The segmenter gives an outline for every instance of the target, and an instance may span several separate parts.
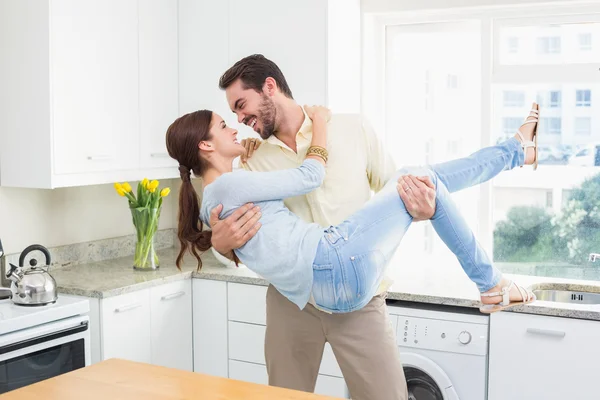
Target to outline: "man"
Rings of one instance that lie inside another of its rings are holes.
[[[330,343],[354,400],[390,400],[407,399],[406,383],[395,340],[395,334],[388,319],[385,296],[390,281],[385,280],[377,294],[365,308],[346,314],[331,314],[317,310],[312,303],[301,310],[277,291],[273,286],[269,286],[267,294],[267,324],[265,340],[265,354],[270,385],[313,392],[325,344]],[[292,93],[280,69],[271,61],[259,54],[241,59],[220,78],[220,87],[225,90],[228,103],[240,122],[252,128],[265,141],[258,147],[250,141],[248,158],[242,167],[255,171],[268,171],[299,167],[304,159],[311,140],[311,121],[293,98]],[[370,198],[371,190],[378,192],[396,169],[371,127],[358,115],[334,115],[328,123],[328,144],[329,158],[326,177],[322,186],[311,193],[285,200],[286,207],[306,221],[318,223],[325,227],[338,224],[357,210]],[[220,206],[213,210],[211,221],[213,247],[222,254],[231,254],[232,250],[241,247],[260,227],[256,210],[247,204],[225,220],[218,220]],[[434,214],[435,194],[432,183],[427,179],[408,176],[398,188],[400,195],[414,219],[428,219]],[[413,189],[404,191],[405,186]]]

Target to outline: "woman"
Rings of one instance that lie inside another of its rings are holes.
[[[235,258],[263,277],[302,310],[309,301],[323,311],[335,313],[350,312],[361,308],[369,302],[378,288],[387,264],[413,220],[395,190],[398,176],[407,173],[406,169],[399,170],[386,186],[357,212],[337,226],[325,228],[313,223],[306,223],[284,207],[283,199],[308,193],[318,188],[323,181],[327,161],[326,138],[328,110],[321,107],[304,107],[313,124],[312,141],[303,164],[297,168],[271,172],[232,171],[233,160],[244,154],[245,148],[236,140],[237,130],[228,127],[219,115],[207,110],[197,111],[178,118],[168,129],[166,138],[169,155],[178,161],[182,184],[180,195],[178,236],[182,246],[177,261],[178,268],[185,252],[189,251],[201,262],[199,254],[211,248],[211,231],[202,231],[203,223],[208,224],[211,209],[222,203],[221,218],[225,218],[240,206],[251,202],[260,206],[262,228],[246,244],[235,251]],[[449,193],[486,181],[498,173],[524,164],[537,166],[537,136],[538,106],[534,103],[528,118],[514,137],[496,146],[485,148],[468,157],[409,172],[429,176],[436,188],[436,210],[431,222],[437,233],[458,258],[465,272],[478,287],[483,305],[481,312],[494,312],[510,306],[532,302],[535,298],[532,293],[503,278],[501,274],[491,263],[450,198]],[[201,208],[191,181],[191,172],[203,179],[204,190]]]

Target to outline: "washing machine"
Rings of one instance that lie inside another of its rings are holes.
[[[396,339],[408,386],[410,400],[485,400],[487,396],[487,373],[488,357],[489,317],[481,314],[476,310],[448,307],[426,306],[419,304],[389,301],[388,306],[391,322],[396,332]]]

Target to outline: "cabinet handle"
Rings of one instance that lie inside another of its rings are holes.
[[[184,291],[180,291],[172,294],[162,296],[161,299],[162,301],[167,300],[168,300],[183,296],[185,293]]]
[[[552,330],[533,328],[528,328],[527,331],[528,333],[538,335],[553,337],[558,338],[563,338],[567,335],[566,334],[565,332]]]
[[[97,161],[113,159],[115,157],[108,155],[89,155],[91,156],[87,156],[87,159],[91,161]]]
[[[169,157],[168,153],[163,152],[161,153],[152,153],[149,155],[153,158],[165,158]]]
[[[118,313],[120,313],[128,311],[142,306],[141,305],[140,303],[136,303],[138,304],[133,304],[127,305],[117,308],[115,308],[115,312]]]

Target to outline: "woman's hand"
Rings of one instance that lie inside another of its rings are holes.
[[[260,146],[262,142],[258,139],[254,138],[250,138],[248,139],[244,139],[241,141],[241,145],[245,147],[245,152],[246,153],[241,156],[241,162],[244,163],[253,156],[254,151],[258,149]]]
[[[331,111],[327,108],[323,106],[314,105],[312,106],[305,105],[304,108],[309,118],[313,121],[316,119],[322,119],[326,122],[330,120],[331,115]]]

